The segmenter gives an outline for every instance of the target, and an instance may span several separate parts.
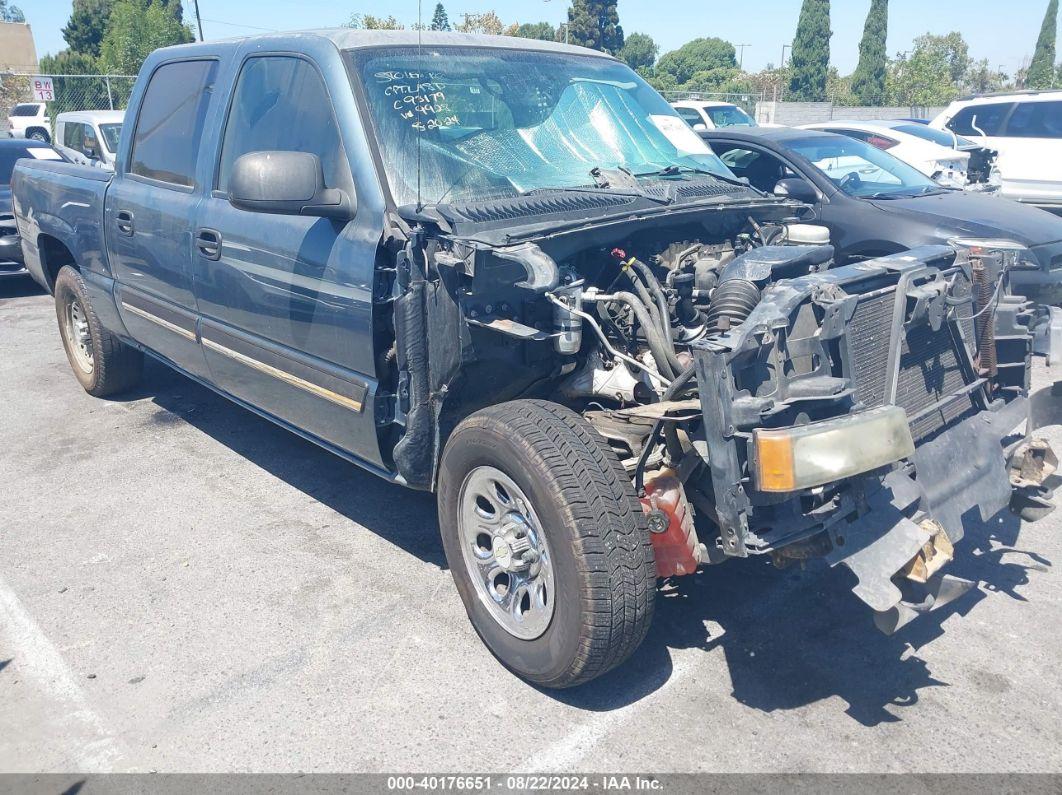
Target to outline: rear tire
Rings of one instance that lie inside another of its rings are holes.
[[[143,353],[125,343],[101,325],[89,298],[83,278],[77,270],[65,265],[56,278],[54,291],[56,310],[61,337],[68,360],[75,376],[88,393],[97,397],[103,397],[123,391],[138,383],[142,375]]]
[[[50,136],[46,131],[39,129],[33,129],[27,135],[28,139],[50,144],[51,140]]]
[[[652,618],[656,589],[655,561],[645,517],[631,483],[615,454],[587,422],[566,407],[543,401],[520,400],[490,407],[468,417],[452,433],[442,457],[438,496],[441,531],[449,567],[472,624],[491,652],[511,671],[540,686],[560,688],[583,684],[622,663],[644,639]],[[515,604],[522,590],[527,612]],[[548,603],[533,598],[548,593]]]

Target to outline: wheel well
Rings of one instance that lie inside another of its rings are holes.
[[[51,136],[50,132],[46,127],[42,126],[31,126],[26,129],[24,134],[27,138],[34,132],[43,132],[48,139],[49,143],[51,140]]]
[[[38,250],[40,254],[42,269],[50,291],[54,292],[55,281],[61,268],[67,265],[77,268],[77,263],[72,253],[61,241],[48,235],[41,235],[38,239]]]

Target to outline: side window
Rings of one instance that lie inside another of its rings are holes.
[[[64,122],[63,127],[63,145],[70,148],[78,151],[82,151],[83,141],[83,127],[80,123],[68,122]]]
[[[216,189],[226,191],[234,163],[241,155],[261,151],[296,151],[316,154],[321,161],[326,187],[349,188],[351,179],[330,99],[320,75],[310,63],[302,59],[288,56],[263,56],[249,59],[243,67],[236,85],[226,125]]]
[[[704,122],[697,110],[693,108],[675,108],[676,111],[682,119],[692,126],[698,124],[704,124]]]
[[[1007,123],[1004,135],[1008,137],[1035,138],[1048,138],[1057,139],[1062,138],[1062,102],[1020,102],[1017,106]]]
[[[713,143],[713,149],[720,154],[720,158],[737,176],[747,178],[752,186],[769,193],[773,191],[779,181],[792,174],[780,159],[761,151],[735,146],[726,147]]]
[[[193,185],[195,168],[203,128],[217,69],[217,61],[175,62],[161,66],[153,74],[142,101],[133,140],[129,171],[133,174],[187,188]]]
[[[1004,120],[1013,103],[972,105],[962,109],[947,123],[946,127],[959,135],[978,137],[983,134],[990,137],[999,135]]]

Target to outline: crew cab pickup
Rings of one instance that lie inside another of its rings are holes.
[[[147,59],[131,96],[113,173],[61,163],[23,161],[14,169],[14,207],[29,270],[54,293],[59,329],[74,374],[88,392],[103,398],[137,382],[145,353],[383,478],[438,494],[440,535],[458,592],[475,629],[503,665],[541,686],[564,687],[587,681],[620,663],[645,638],[660,577],[680,577],[738,556],[769,555],[781,566],[817,556],[854,571],[855,592],[889,632],[972,585],[942,572],[972,511],[988,517],[1012,504],[1033,513],[1048,509],[1043,481],[1055,459],[1032,434],[1038,422],[1057,422],[1052,401],[1028,397],[1028,362],[1038,309],[1006,291],[1019,252],[1002,241],[958,241],[837,268],[820,230],[797,222],[806,205],[759,191],[735,177],[665,101],[631,70],[608,55],[550,42],[453,34],[340,30],[193,44],[157,51]]]

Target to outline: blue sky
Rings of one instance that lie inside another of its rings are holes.
[[[745,66],[753,71],[780,60],[782,46],[792,41],[802,0],[619,0],[619,12],[625,32],[647,32],[660,44],[663,52],[698,36],[719,36],[735,44],[750,44],[744,51]],[[974,58],[985,58],[1011,75],[1031,55],[1048,0],[890,0],[889,54],[908,49],[914,37],[926,32],[943,33],[958,29],[967,38]],[[417,20],[417,0],[372,0],[344,3],[333,0],[300,0],[282,3],[265,0],[199,0],[207,39],[253,34],[260,29],[284,30],[341,25],[353,13],[392,14],[407,24]],[[566,16],[567,0],[443,0],[452,21],[462,14],[494,10],[507,22],[561,21]],[[855,69],[858,44],[870,0],[834,0],[832,7],[832,61],[845,75]],[[65,46],[60,31],[70,14],[71,0],[16,0],[32,25],[39,55],[56,52]],[[423,0],[425,18],[429,20],[436,0]],[[191,0],[185,0],[186,20],[192,21]]]

